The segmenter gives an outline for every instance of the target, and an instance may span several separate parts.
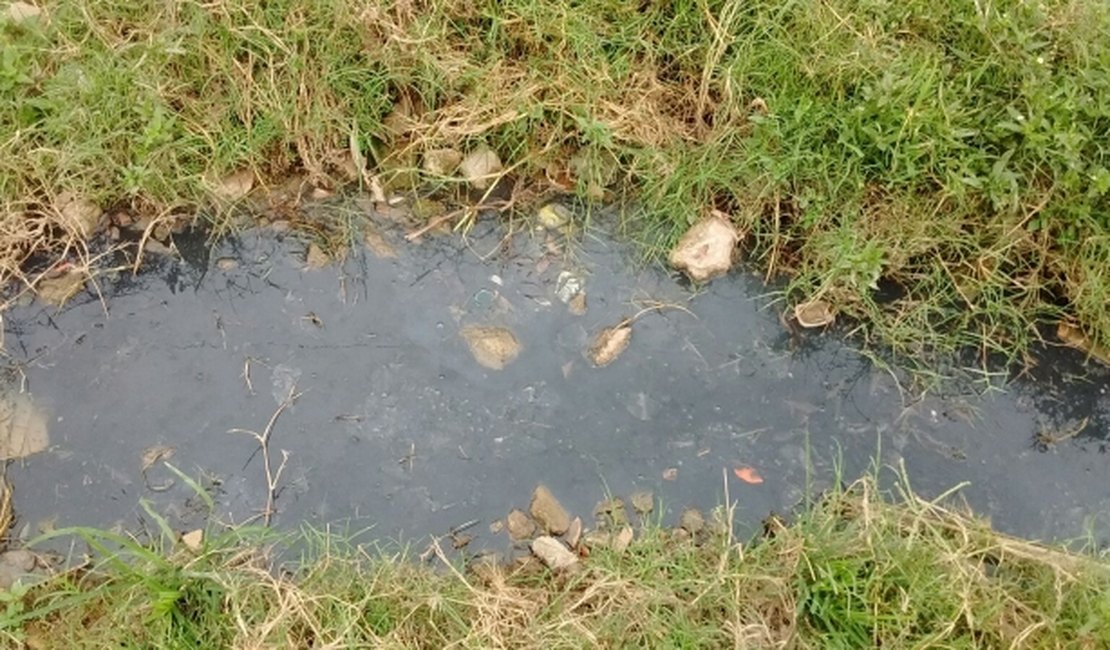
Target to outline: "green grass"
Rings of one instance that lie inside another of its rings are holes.
[[[340,535],[309,531],[285,535],[249,530],[215,533],[195,552],[174,541],[172,531],[156,534],[150,544],[96,530],[60,531],[56,536],[78,535],[96,551],[89,562],[36,586],[17,588],[0,619],[0,632],[12,647],[48,648],[325,647],[362,648],[518,647],[523,648],[585,647],[1002,648],[1102,648],[1110,644],[1110,566],[1104,558],[1031,544],[995,533],[985,524],[904,491],[897,498],[877,492],[870,478],[826,496],[791,523],[769,522],[761,536],[739,544],[712,521],[709,535],[685,541],[649,522],[625,552],[595,548],[573,573],[552,574],[534,564],[428,566],[402,554],[390,555]],[[292,548],[304,549],[298,562],[276,562]]]
[[[1038,336],[1037,323],[1073,318],[1094,341],[1110,342],[1110,192],[1110,5],[1096,0],[976,2],[972,0],[684,0],[673,2],[606,0],[396,0],[288,0],[209,3],[106,0],[44,1],[46,19],[0,26],[0,205],[4,205],[0,268],[12,278],[33,252],[61,253],[74,234],[58,227],[57,197],[67,191],[108,206],[155,214],[207,205],[217,178],[246,167],[268,182],[300,169],[321,187],[348,183],[352,152],[369,161],[370,170],[410,179],[424,150],[444,146],[466,151],[487,143],[538,196],[558,190],[640,206],[625,222],[624,234],[659,252],[669,246],[688,224],[714,207],[729,212],[745,232],[747,255],[770,273],[786,274],[789,302],[821,296],[905,360],[972,347],[982,358],[1019,359]],[[457,187],[457,180],[420,174],[424,187]]]

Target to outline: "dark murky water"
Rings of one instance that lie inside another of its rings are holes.
[[[1037,381],[1021,380],[982,398],[973,394],[929,397],[908,406],[892,376],[831,335],[794,342],[771,309],[759,280],[736,273],[693,297],[660,269],[637,269],[622,246],[590,236],[569,260],[545,254],[543,238],[524,232],[503,248],[498,227],[480,223],[463,247],[453,235],[415,246],[401,246],[398,260],[355,254],[339,268],[303,271],[304,240],[258,231],[224,243],[198,262],[162,260],[155,271],[101,285],[103,299],[84,293],[61,310],[34,305],[5,314],[7,350],[24,368],[27,389],[50,416],[51,448],[9,468],[25,535],[45,525],[136,525],[144,496],[181,521],[197,516],[190,490],[159,464],[142,474],[142,452],[155,444],[176,448],[171,463],[211,485],[223,520],[243,522],[265,506],[267,492],[256,441],[238,428],[261,432],[290,389],[304,392],[273,427],[271,449],[288,451],[275,518],[277,525],[357,519],[357,526],[376,524],[378,536],[411,539],[475,519],[489,522],[526,503],[535,482],[546,482],[572,511],[587,516],[600,496],[653,488],[671,518],[685,506],[711,507],[723,499],[725,479],[741,519],[750,527],[771,511],[785,512],[832,481],[838,468],[848,480],[867,470],[876,455],[888,466],[904,462],[914,487],[928,497],[966,480],[965,499],[1003,530],[1040,539],[1081,536],[1088,521],[1110,511],[1110,457],[1104,452],[1110,409],[1106,369],[1086,368],[1071,353],[1049,355]],[[468,323],[508,326],[524,345],[520,356],[502,372],[484,369],[474,361],[458,331]],[[614,364],[597,370],[582,355],[594,333],[636,312],[650,301],[681,304],[690,309],[647,313],[635,322],[632,345]],[[555,296],[557,277],[566,268],[584,275],[589,313],[574,317]],[[1036,432],[1064,429],[1089,416],[1083,433],[1058,444],[1037,448]],[[755,467],[766,480],[758,486],[737,481],[730,470],[741,465]],[[224,255],[240,260],[237,269],[221,270],[213,261]]]

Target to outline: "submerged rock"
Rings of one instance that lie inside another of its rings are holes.
[[[514,541],[520,541],[531,538],[535,532],[536,525],[527,514],[518,509],[514,509],[506,516],[506,527],[509,533],[510,537]]]
[[[6,460],[22,458],[45,450],[49,444],[49,437],[46,417],[26,393],[11,392],[7,394],[0,394],[0,460]]]
[[[505,327],[467,326],[462,329],[460,333],[466,342],[472,355],[479,364],[487,368],[500,371],[517,357],[521,349],[521,345],[513,333]]]
[[[724,215],[715,214],[694,224],[681,238],[669,257],[670,264],[675,268],[682,271],[695,282],[704,282],[724,274],[731,268],[733,253],[739,240],[738,233],[733,225]]]
[[[704,517],[700,511],[694,508],[688,508],[682,512],[680,516],[679,525],[681,529],[692,535],[698,535],[705,527],[705,522]]]
[[[595,367],[604,367],[613,362],[628,346],[631,340],[632,332],[631,326],[625,322],[616,326],[603,329],[596,337],[587,351],[587,357]]]

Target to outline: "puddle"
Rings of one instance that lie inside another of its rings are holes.
[[[688,506],[715,506],[728,485],[744,526],[754,527],[770,512],[788,513],[805,495],[868,470],[874,456],[892,467],[904,463],[914,487],[928,497],[968,480],[967,502],[1003,530],[1032,538],[1065,539],[1082,535],[1090,518],[1110,511],[1110,469],[1105,447],[1110,408],[1105,369],[1083,367],[1076,354],[1049,352],[1035,380],[1019,380],[1002,392],[932,396],[907,408],[891,375],[875,368],[850,345],[826,335],[793,341],[770,310],[759,279],[738,273],[714,282],[695,299],[661,269],[636,267],[625,247],[590,236],[569,262],[528,232],[506,239],[496,225],[479,222],[463,247],[454,235],[405,246],[398,232],[380,237],[398,255],[384,260],[360,251],[340,265],[307,271],[303,239],[259,230],[223,242],[206,254],[179,241],[190,262],[162,258],[155,271],[101,283],[102,297],[83,292],[61,310],[35,304],[5,314],[6,348],[49,433],[49,448],[16,461],[9,467],[23,536],[52,525],[132,526],[144,516],[137,502],[146,497],[186,528],[203,509],[164,461],[198,477],[212,491],[222,520],[242,523],[266,509],[269,493],[257,442],[285,400],[299,393],[268,430],[273,467],[288,455],[275,491],[277,526],[350,520],[356,529],[373,523],[376,537],[405,539],[441,533],[463,522],[501,519],[542,481],[573,514],[589,514],[601,494],[653,490],[670,522]],[[631,327],[626,341],[609,338],[610,363],[596,363],[597,337],[616,324]],[[1065,431],[1085,418],[1087,426],[1074,437],[1045,438],[1044,431]],[[590,297],[578,310],[563,303],[579,292]],[[684,309],[643,309],[664,304]]]

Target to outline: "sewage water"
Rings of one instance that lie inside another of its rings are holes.
[[[849,481],[878,464],[904,468],[914,488],[928,498],[966,481],[960,496],[1004,531],[1039,539],[1070,539],[1092,527],[1101,540],[1110,506],[1110,465],[1105,444],[1110,416],[1109,373],[1070,352],[1045,351],[1039,370],[985,395],[957,391],[911,400],[893,378],[835,335],[793,336],[785,329],[758,278],[737,271],[693,294],[662,269],[637,265],[629,248],[595,235],[560,253],[534,232],[509,236],[493,221],[479,223],[464,240],[449,234],[407,246],[395,230],[386,233],[398,250],[395,259],[355,250],[343,263],[312,271],[304,268],[305,238],[258,229],[221,242],[211,250],[181,237],[182,258],[154,258],[146,272],[104,280],[59,309],[37,304],[9,310],[4,321],[12,378],[49,417],[50,447],[9,467],[23,536],[57,525],[135,526],[145,519],[141,498],[186,528],[204,516],[198,498],[156,456],[172,447],[169,463],[201,481],[215,498],[217,519],[245,522],[266,508],[268,489],[256,438],[292,392],[300,395],[274,422],[269,434],[274,469],[287,454],[276,488],[275,526],[347,521],[383,539],[413,540],[476,519],[480,543],[489,523],[526,504],[535,483],[546,483],[571,512],[587,518],[600,497],[653,489],[668,521],[687,506],[707,508],[723,502],[726,483],[741,523],[750,531],[770,512],[786,513],[840,476]],[[500,372],[477,364],[459,331],[467,325],[510,327],[523,348]],[[608,367],[593,368],[583,354],[598,331],[659,303],[681,307],[644,312],[634,323],[630,347]],[[588,313],[574,316],[556,296],[564,270],[581,280],[588,295]],[[1086,418],[1080,434],[1054,444],[1038,444],[1037,434],[1072,428]],[[751,466],[764,478],[760,485],[740,481],[732,471]]]

